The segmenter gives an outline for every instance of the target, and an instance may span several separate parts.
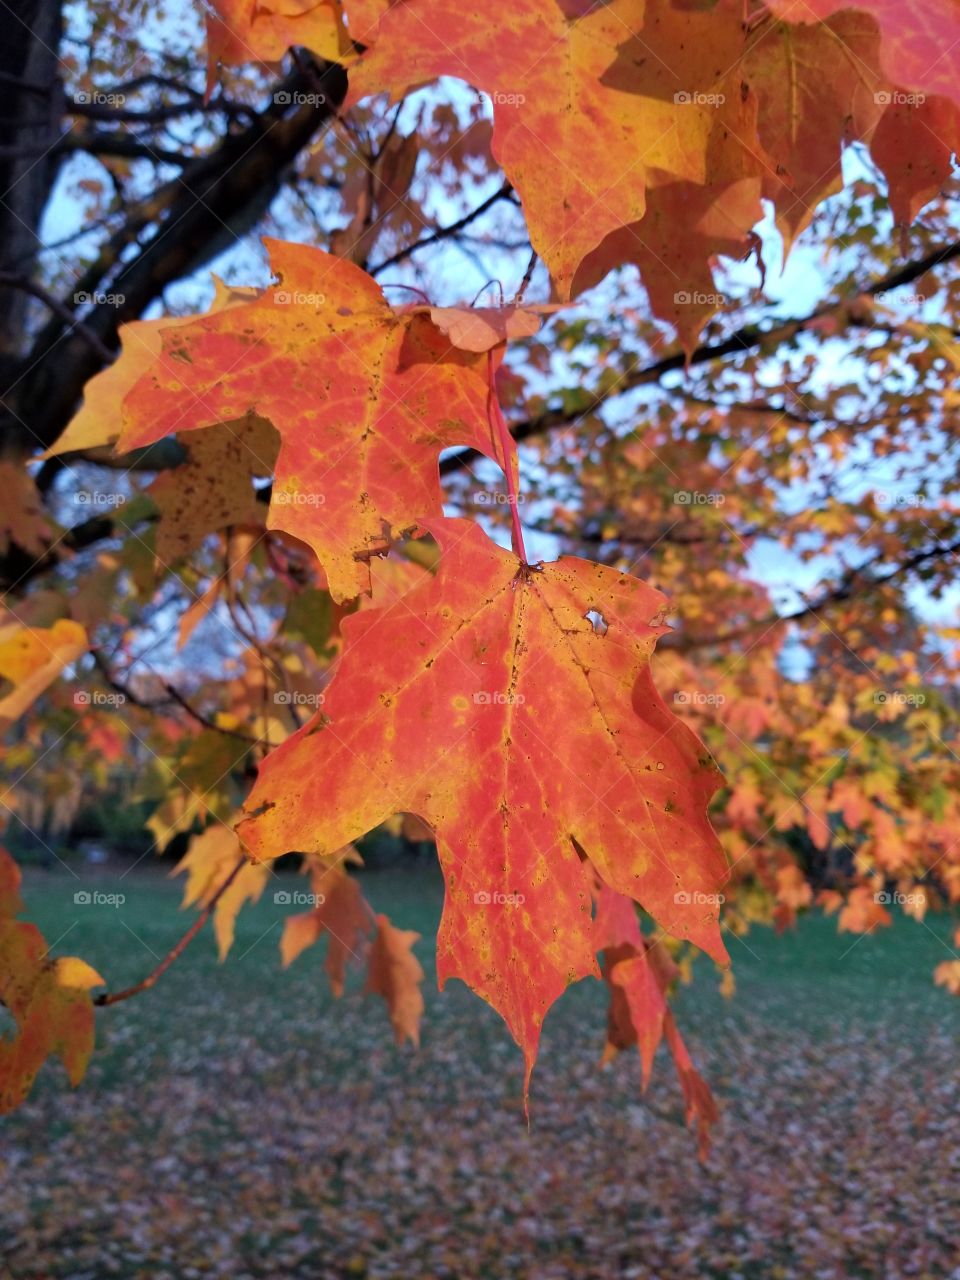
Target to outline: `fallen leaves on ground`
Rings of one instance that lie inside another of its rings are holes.
[[[957,1005],[927,984],[925,958],[914,976],[872,976],[902,927],[909,938],[930,939],[909,922],[860,941],[825,974],[818,967],[833,931],[801,921],[799,939],[771,939],[762,964],[737,945],[740,997],[708,1003],[699,976],[678,1014],[698,1064],[716,1091],[722,1112],[708,1165],[698,1164],[676,1082],[663,1056],[642,1099],[638,1055],[624,1052],[607,1070],[597,1070],[607,1008],[603,986],[590,980],[572,989],[547,1021],[528,1129],[521,1114],[522,1068],[500,1019],[457,984],[428,998],[420,1053],[397,1049],[385,1033],[381,1002],[350,993],[339,1002],[329,994],[319,953],[305,956],[285,973],[277,969],[275,928],[242,960],[218,967],[211,938],[146,997],[98,1014],[100,1046],[82,1090],[69,1094],[51,1077],[5,1125],[5,1177],[0,1188],[0,1273],[14,1280],[96,1280],[113,1275],[161,1280],[244,1280],[377,1278],[539,1280],[622,1277],[632,1280],[834,1280],[950,1277],[956,1264],[953,1224],[960,1209],[960,1083],[956,1071]],[[364,888],[402,924],[425,922],[374,884]],[[272,907],[263,901],[253,912],[247,946],[264,932]],[[430,880],[410,892],[439,913],[440,885]],[[416,948],[429,970],[431,946]],[[146,933],[155,950],[167,941]]]

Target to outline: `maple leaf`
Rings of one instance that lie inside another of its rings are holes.
[[[777,869],[776,876],[777,880],[776,895],[779,902],[793,911],[810,905],[813,900],[813,890],[798,866],[791,863]]]
[[[632,901],[602,884],[598,889],[595,922],[596,946],[603,951],[603,975],[610,993],[604,1063],[622,1051],[636,1044],[641,1060],[642,1088],[647,1091],[656,1052],[662,1040],[666,1039],[684,1094],[688,1127],[696,1124],[700,1158],[705,1159],[710,1147],[710,1130],[719,1115],[712,1093],[692,1063],[667,1001],[667,991],[681,973],[661,942],[643,937]]]
[[[401,1045],[408,1039],[419,1048],[419,1029],[425,1003],[420,988],[424,978],[424,970],[411,950],[421,935],[414,931],[400,930],[393,926],[386,915],[380,914],[376,916],[377,932],[371,949],[365,993],[379,995],[386,1001],[397,1044]]]
[[[636,1044],[641,1060],[642,1087],[645,1092],[649,1084],[656,1052],[663,1037],[664,1021],[667,1011],[666,999],[646,958],[645,943],[641,940],[638,946],[624,945],[605,948],[603,974],[610,988],[606,1042],[603,1061],[608,1061],[619,1052]]]
[[[331,62],[340,61],[350,48],[338,0],[209,0],[214,12],[206,15],[207,37],[207,99],[216,85],[219,65],[234,66],[256,61],[267,63],[278,63],[288,49],[295,46],[304,46]]]
[[[44,512],[43,504],[34,482],[28,471],[11,461],[0,461],[0,491],[4,499],[4,509],[0,517],[0,556],[6,556],[13,543],[34,556],[40,556],[53,536],[53,525]]]
[[[82,405],[54,444],[41,456],[45,459],[76,451],[85,451],[116,443],[121,431],[120,406],[126,394],[153,366],[163,350],[162,332],[184,324],[183,317],[164,316],[154,320],[129,322],[118,327],[121,353],[115,362],[85,383]],[[258,290],[227,285],[213,274],[214,299],[210,309],[211,314],[248,301],[258,296]]]
[[[507,460],[488,416],[489,361],[453,348],[424,314],[393,311],[373,279],[352,264],[316,249],[267,240],[271,262],[282,283],[246,305],[230,308],[163,331],[163,354],[125,397],[120,450],[147,444],[166,435],[256,413],[271,422],[282,437],[267,524],[309,543],[323,564],[331,594],[338,603],[370,590],[368,557],[387,548],[389,536],[414,527],[421,517],[442,512],[438,454],[449,445],[467,445],[515,471],[515,455]]]
[[[192,838],[187,852],[172,871],[172,876],[186,871],[187,877],[182,904],[184,908],[195,904],[204,907],[212,900],[243,857],[243,852],[235,833],[227,826],[217,822]],[[234,941],[236,917],[246,901],[257,902],[270,876],[270,867],[248,861],[217,899],[213,911],[214,930],[220,961],[225,959]]]
[[[48,628],[25,627],[15,622],[0,622],[0,678],[11,683],[14,687],[0,698],[0,732],[23,714],[60,674],[64,667],[78,658],[89,647],[84,627],[68,619],[60,619]]]
[[[485,352],[509,340],[532,336],[540,330],[541,316],[560,310],[563,304],[540,304],[531,306],[511,305],[496,307],[430,307],[426,309],[436,327],[460,350],[478,353]]]
[[[900,95],[895,99],[888,102],[871,143],[871,155],[887,179],[891,209],[896,223],[904,227],[913,222],[922,207],[935,197],[952,173],[952,156],[960,150],[960,106],[953,100],[937,95],[922,98],[920,102],[905,100],[917,95]]]
[[[939,963],[934,970],[934,984],[944,986],[950,994],[960,995],[960,960],[950,960]]]
[[[886,895],[878,895],[870,886],[860,885],[851,890],[839,914],[838,925],[838,932],[868,933],[877,927],[892,925],[891,916],[882,904],[881,899]]]
[[[748,232],[762,216],[760,180],[752,176],[717,187],[686,182],[663,185],[649,191],[645,216],[640,222],[616,229],[595,251],[586,256],[574,279],[575,294],[597,285],[612,268],[627,263],[637,264],[655,316],[675,326],[679,340],[688,355],[696,347],[703,327],[726,301],[714,282],[713,265],[717,254],[742,260],[755,245]]]
[[[286,917],[280,944],[283,967],[288,966],[306,949],[326,934],[328,940],[325,967],[333,994],[338,997],[343,994],[347,963],[352,958],[360,961],[366,953],[373,912],[366,902],[355,878],[348,875],[339,864],[342,854],[337,854],[337,864],[319,863],[311,877],[311,889],[319,904],[309,911]]]
[[[155,546],[157,558],[164,565],[172,564],[198,545],[207,533],[232,526],[262,524],[266,513],[265,504],[258,502],[250,478],[272,475],[278,448],[277,434],[269,423],[254,416],[234,422],[227,422],[187,435],[183,441],[188,457],[186,462],[161,474],[147,491],[159,509],[160,517]]]
[[[874,18],[882,34],[880,53],[881,66],[886,76],[894,84],[960,99],[960,6],[951,0],[804,0],[768,0],[768,7],[784,21],[807,24],[827,19],[841,10],[856,9]]]
[[[707,14],[675,10],[664,0],[616,0],[604,5],[586,5],[574,0],[521,0],[492,24],[488,12],[446,0],[410,0],[389,8],[380,19],[375,43],[351,72],[347,106],[370,94],[389,91],[394,97],[443,75],[456,76],[479,89],[493,106],[492,153],[523,202],[532,245],[547,265],[561,298],[569,297],[573,277],[583,258],[611,232],[644,217],[646,184],[673,180],[704,182],[711,176],[710,143],[740,117],[741,91],[734,69],[743,43],[739,7],[730,0],[722,0]],[[543,182],[544,159],[554,168],[551,182]],[[750,151],[749,134],[740,128],[735,134]]]
[[[841,143],[869,138],[884,109],[880,93],[879,39],[875,22],[863,13],[845,12],[814,26],[795,26],[781,22],[761,24],[751,36],[743,58],[743,71],[759,101],[759,136],[772,162],[764,175],[763,195],[774,202],[778,227],[784,239],[785,253],[810,221],[819,202],[842,188]]]
[[[725,874],[725,860],[704,811],[719,778],[714,765],[691,731],[668,711],[653,686],[649,666],[664,598],[644,582],[573,557],[529,570],[468,521],[450,520],[426,524],[444,548],[437,576],[388,608],[367,610],[343,620],[345,649],[319,715],[266,759],[249,799],[240,837],[256,858],[271,858],[295,848],[328,855],[398,812],[412,812],[433,827],[448,888],[438,939],[439,983],[459,976],[501,1013],[524,1052],[529,1080],[544,1015],[570,982],[597,971],[585,855],[605,883],[640,902],[667,930],[726,960],[715,911],[703,908],[701,893],[714,893]]]
[[[420,151],[419,139],[416,134],[403,135],[394,133],[388,140],[371,165],[359,158],[352,176],[341,193],[344,206],[353,212],[347,227],[333,231],[330,240],[330,252],[362,266],[367,260],[376,242],[390,224],[394,214],[406,214],[419,225],[420,220],[413,205],[404,199],[413,180]]]
[[[10,854],[0,846],[0,999],[18,1024],[16,1034],[0,1037],[0,1114],[13,1110],[25,1099],[43,1062],[53,1053],[62,1059],[72,1086],[78,1084],[85,1072],[94,1045],[94,1008],[88,990],[104,981],[87,963],[75,957],[49,958],[47,945],[36,926],[13,919],[21,908],[19,894],[20,872]]]

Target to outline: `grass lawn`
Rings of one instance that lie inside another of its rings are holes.
[[[0,1276],[13,1278],[188,1277],[493,1277],[792,1278],[960,1276],[955,1240],[960,1204],[960,1093],[956,1060],[960,1004],[932,986],[931,969],[949,954],[950,924],[940,916],[857,939],[817,916],[779,939],[764,930],[729,942],[739,990],[732,1001],[719,996],[714,966],[699,960],[696,982],[677,999],[679,1024],[724,1110],[710,1161],[699,1166],[670,1063],[661,1055],[649,1093],[640,1098],[638,1060],[632,1052],[600,1071],[606,1004],[601,984],[587,981],[570,990],[548,1018],[533,1084],[530,1131],[521,1117],[521,1057],[499,1019],[457,982],[436,993],[432,945],[443,901],[440,877],[421,871],[364,873],[364,888],[374,907],[424,935],[417,952],[428,974],[422,1050],[396,1050],[382,1002],[359,994],[359,975],[342,1001],[331,999],[316,950],[281,971],[277,946],[284,913],[271,892],[240,915],[233,953],[221,967],[209,932],[200,937],[151,992],[98,1014],[98,1047],[85,1084],[71,1093],[59,1068],[45,1068],[26,1107],[3,1122],[5,1177],[0,1185]],[[142,978],[193,918],[179,909],[180,884],[139,868],[127,876],[30,872],[24,886],[28,911],[60,954],[81,954],[117,988]],[[123,906],[74,904],[75,891],[125,894]]]

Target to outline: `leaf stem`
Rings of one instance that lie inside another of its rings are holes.
[[[494,349],[488,350],[488,417],[491,425],[497,432],[503,458],[503,468],[506,479],[512,526],[513,549],[523,565],[528,564],[527,560],[518,508],[518,495],[514,472],[511,462],[511,455],[514,448],[513,441],[503,415],[497,396],[495,378]]]

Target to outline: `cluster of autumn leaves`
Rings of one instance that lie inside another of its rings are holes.
[[[217,66],[276,60],[292,38],[323,58],[346,63],[349,75],[348,107],[382,93],[394,99],[441,76],[457,77],[477,89],[493,107],[492,153],[522,201],[532,246],[548,267],[559,297],[576,296],[625,262],[638,265],[654,314],[674,326],[684,347],[692,350],[706,321],[724,305],[711,269],[717,254],[743,258],[758,247],[753,230],[770,200],[788,250],[823,200],[841,188],[841,145],[862,141],[887,181],[896,222],[908,225],[951,174],[951,157],[960,142],[956,44],[960,26],[945,0],[908,5],[867,0],[774,0],[768,5],[722,0],[704,7],[661,0],[615,0],[608,4],[567,6],[554,0],[524,0],[492,22],[484,10],[467,11],[454,0],[322,0],[289,17],[289,5],[216,0],[208,23],[209,89],[216,84]]]
[[[120,455],[176,436],[187,462],[155,479],[148,493],[159,514],[154,555],[175,563],[214,530],[228,530],[226,566],[181,622],[181,641],[222,601],[232,606],[237,569],[254,555],[262,507],[251,481],[272,477],[267,528],[279,534],[277,577],[293,582],[310,548],[309,589],[336,609],[341,651],[334,682],[306,653],[293,690],[324,689],[314,714],[294,732],[267,710],[253,643],[230,715],[178,742],[185,773],[218,786],[230,734],[268,750],[238,832],[251,861],[223,887],[241,853],[232,827],[242,795],[164,809],[156,824],[167,836],[212,818],[185,856],[186,902],[212,908],[221,955],[228,951],[237,910],[264,891],[268,861],[293,849],[305,855],[316,906],[287,920],[281,948],[285,964],[326,936],[328,977],[339,994],[348,955],[366,955],[369,990],[385,997],[398,1040],[418,1038],[422,999],[412,936],[371,913],[342,864],[351,842],[400,811],[418,815],[435,834],[448,889],[438,942],[438,975],[460,977],[500,1011],[524,1053],[528,1083],[545,1014],[570,982],[602,970],[611,988],[609,1049],[638,1044],[646,1080],[658,1043],[667,1041],[703,1148],[716,1109],[681,1040],[665,998],[678,973],[667,937],[693,943],[724,963],[717,908],[726,872],[769,819],[747,777],[736,780],[722,848],[705,815],[720,778],[707,750],[661,699],[650,673],[665,597],[635,578],[578,559],[537,566],[498,548],[475,523],[444,518],[437,459],[449,447],[469,448],[499,466],[514,497],[519,463],[498,409],[498,374],[507,341],[536,334],[544,308],[394,307],[360,266],[314,248],[268,241],[276,284],[262,291],[220,288],[208,315],[125,325],[120,359],[88,384],[83,406],[49,456],[114,446]],[[909,220],[947,174],[957,129],[954,83],[923,67],[943,27],[897,26],[883,10],[781,0],[750,15],[724,0],[705,10],[634,0],[570,12],[553,0],[526,0],[497,21],[440,0],[277,6],[217,3],[208,27],[211,65],[278,59],[292,43],[350,64],[350,102],[453,74],[478,87],[493,103],[493,153],[522,201],[532,242],[565,301],[625,262],[637,262],[656,315],[673,323],[688,350],[722,300],[713,285],[712,257],[749,253],[762,197],[773,201],[788,246],[839,182],[841,141],[870,141],[900,221]],[[9,986],[0,993],[21,1027],[5,1045],[4,1106],[20,1101],[45,1053],[60,1052],[77,1078],[92,1044],[91,971],[75,961],[50,961],[8,909]],[[80,620],[0,629],[0,673],[12,687],[0,701],[0,722],[13,722],[89,644]],[[768,866],[784,918],[811,901],[810,886],[787,865]],[[879,923],[877,896],[865,887],[839,907],[853,929]],[[831,781],[807,826],[815,845],[829,837],[824,814],[844,800]],[[378,558],[413,533],[402,568],[376,592]],[[39,537],[40,516],[26,493],[18,528]],[[686,684],[682,657],[666,656],[664,688]],[[643,937],[633,903],[650,913],[663,935]],[[820,726],[824,754],[844,732],[844,724]],[[428,568],[413,571],[426,546],[441,549]],[[775,715],[761,689],[751,714]]]

